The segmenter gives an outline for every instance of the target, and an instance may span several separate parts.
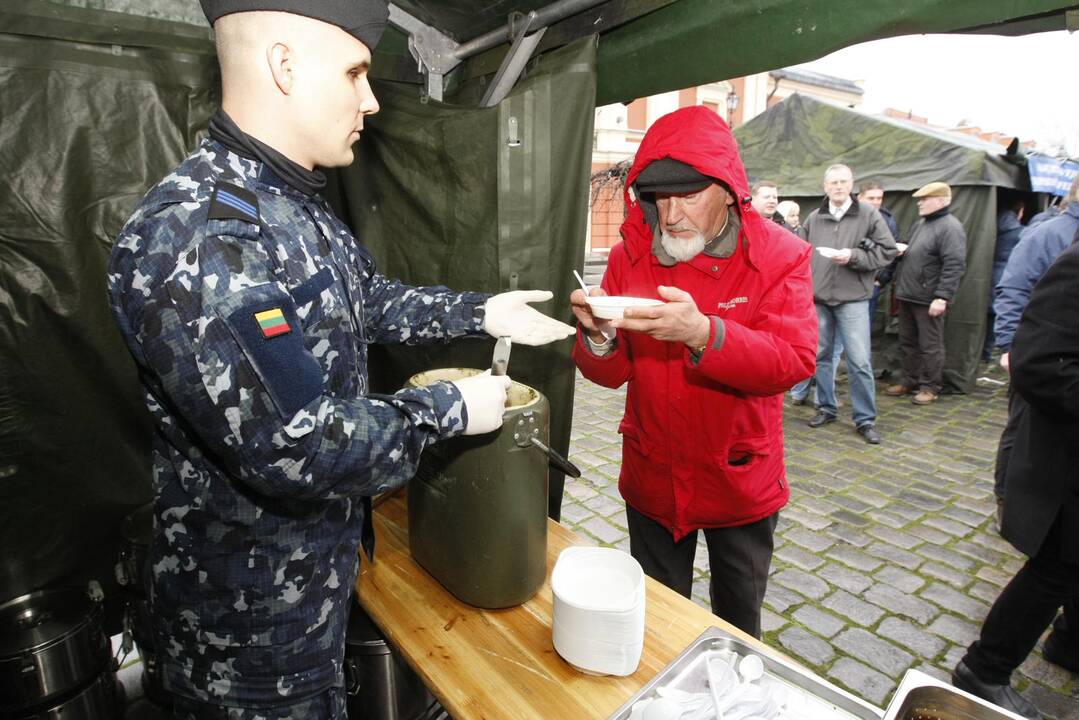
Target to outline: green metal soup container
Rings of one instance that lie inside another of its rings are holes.
[[[548,457],[539,447],[548,443],[549,405],[545,396],[534,388],[514,381],[509,390],[503,426],[494,432],[476,436],[457,436],[427,448],[408,490],[409,544],[413,559],[461,601],[473,606],[492,609],[519,605],[533,596],[546,578]],[[415,388],[439,381],[453,381],[481,373],[480,369],[448,368],[425,371],[410,378],[409,385]]]

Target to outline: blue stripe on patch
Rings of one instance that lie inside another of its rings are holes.
[[[229,193],[219,189],[217,193],[217,199],[224,203],[253,217],[257,217],[257,211],[254,206]]]

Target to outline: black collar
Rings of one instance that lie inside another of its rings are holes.
[[[267,166],[292,188],[308,196],[315,196],[326,187],[326,176],[316,170],[309,170],[288,158],[281,153],[244,132],[220,107],[211,118],[209,126],[210,137],[232,151],[248,159],[259,161]]]
[[[934,212],[924,216],[924,220],[927,222],[931,221],[936,220],[950,213],[950,208],[946,206]]]
[[[853,194],[850,197],[851,205],[846,212],[843,217],[857,215],[859,211],[858,209],[860,204]],[[820,207],[821,214],[826,214],[833,217],[831,214],[830,200],[826,194]]]

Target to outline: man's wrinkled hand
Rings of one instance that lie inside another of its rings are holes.
[[[944,299],[937,298],[932,301],[928,310],[928,315],[931,317],[939,317],[945,313],[947,307],[947,303]]]
[[[707,316],[701,313],[691,295],[687,292],[673,286],[658,286],[657,291],[660,297],[668,302],[658,306],[626,308],[623,320],[612,320],[613,327],[629,331],[640,332],[659,340],[684,343],[689,347],[694,348],[706,345],[711,334],[711,322]]]
[[[610,320],[595,317],[590,306],[585,299],[583,290],[573,290],[570,296],[571,306],[573,313],[585,332],[594,343],[598,344],[603,342],[607,339],[613,339],[615,333]],[[589,297],[607,296],[607,292],[598,286],[589,288]]]
[[[536,346],[573,336],[576,330],[569,325],[547,316],[531,307],[528,303],[548,301],[554,296],[550,291],[510,291],[493,296],[486,302],[484,330],[493,337],[508,336],[514,344]]]
[[[833,262],[840,265],[845,265],[850,262],[852,255],[850,248],[846,248],[839,251],[832,257]]]

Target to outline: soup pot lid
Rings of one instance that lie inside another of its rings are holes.
[[[9,600],[0,605],[0,659],[18,656],[44,647],[67,636],[84,624],[99,606],[90,599],[84,588],[72,589],[65,588],[38,591]]]

